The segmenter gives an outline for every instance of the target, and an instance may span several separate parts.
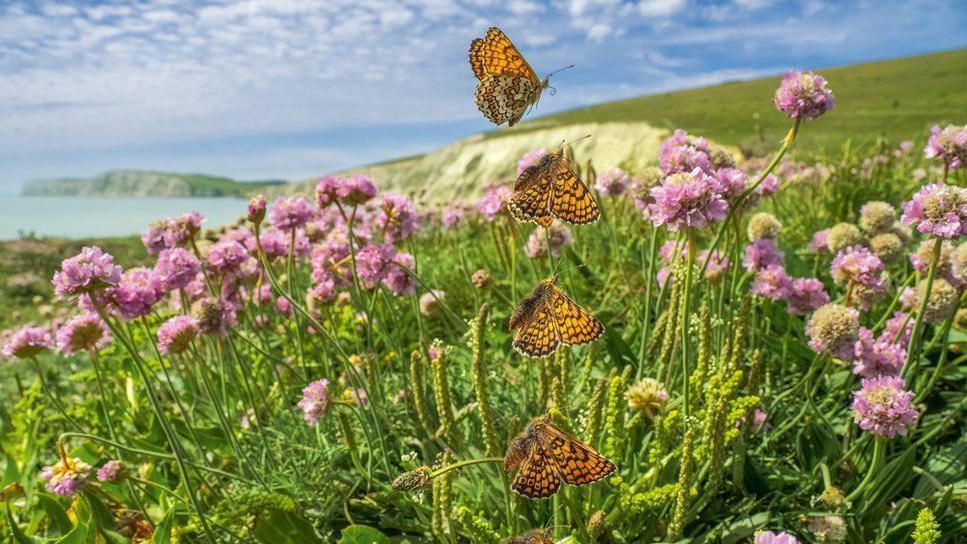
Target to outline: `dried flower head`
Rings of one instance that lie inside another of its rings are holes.
[[[897,219],[896,210],[889,203],[880,201],[870,201],[863,205],[860,210],[860,219],[859,224],[862,229],[868,233],[875,234],[889,230]]]
[[[892,263],[897,261],[903,253],[903,243],[899,236],[891,232],[883,232],[872,237],[869,242],[869,246],[872,253],[886,263]]]
[[[652,378],[643,378],[628,389],[625,396],[629,407],[644,412],[649,418],[653,418],[655,414],[662,410],[669,397],[668,393],[663,384]]]
[[[403,473],[393,480],[392,486],[396,491],[406,492],[421,491],[427,488],[430,483],[430,475],[433,471],[430,467],[423,465],[414,470]]]
[[[944,322],[956,312],[959,303],[960,291],[943,278],[936,277],[931,286],[923,316],[925,322],[931,324],[938,324]],[[922,301],[926,291],[926,278],[917,285],[916,296],[918,301]]]
[[[863,240],[862,234],[859,228],[854,224],[842,222],[829,229],[827,236],[827,247],[830,252],[837,253],[841,250],[847,247],[861,244]]]
[[[809,345],[817,353],[823,353],[833,355],[843,359],[848,359],[852,356],[853,346],[858,337],[859,325],[859,314],[857,310],[838,304],[830,303],[821,307],[810,317],[805,329],[806,335],[810,338]]]
[[[760,239],[777,239],[782,229],[782,224],[774,215],[767,212],[759,212],[752,216],[748,224],[747,231],[749,241],[753,242]]]

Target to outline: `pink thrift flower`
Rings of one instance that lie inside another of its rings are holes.
[[[127,469],[121,461],[117,460],[109,460],[97,470],[97,479],[102,482],[112,484],[116,484],[122,482],[128,475]]]
[[[749,272],[756,272],[770,266],[783,264],[784,254],[779,250],[775,240],[762,238],[754,241],[746,246],[745,253],[742,263],[745,270]]]
[[[689,136],[684,130],[676,129],[672,136],[661,142],[659,163],[664,173],[668,175],[676,173],[691,172],[697,169],[707,173],[711,172],[712,164],[707,143],[704,138],[697,138]]]
[[[53,341],[49,332],[42,328],[30,326],[25,326],[13,331],[7,331],[3,335],[6,339],[0,351],[4,357],[12,357],[23,359],[32,358],[53,347]]]
[[[630,183],[630,179],[624,171],[618,168],[612,168],[602,172],[596,177],[595,186],[599,193],[608,197],[617,197],[624,193]]]
[[[200,270],[201,264],[195,255],[183,248],[162,249],[154,268],[154,272],[164,291],[172,291],[186,288],[191,282],[195,280]]]
[[[717,250],[711,255],[711,259],[708,258],[709,254],[708,250],[704,250],[699,253],[697,263],[701,266],[708,259],[708,264],[705,273],[705,278],[711,282],[714,283],[720,280],[728,269],[730,265],[730,259]]]
[[[669,230],[676,231],[682,228],[702,228],[715,221],[721,220],[726,217],[728,206],[726,202],[713,188],[710,177],[697,168],[690,172],[673,174],[663,179],[660,185],[651,189],[650,193],[655,202],[649,205],[650,219],[655,226],[665,225]]]
[[[949,239],[956,239],[967,233],[967,189],[940,183],[925,185],[908,201],[901,205],[903,212],[901,220],[904,224],[914,227],[919,232]]]
[[[112,255],[106,253],[97,246],[82,248],[81,253],[62,262],[60,271],[54,274],[52,282],[58,296],[64,298],[77,295],[102,291],[107,288],[115,286],[121,279],[122,270],[120,266],[114,264]]]
[[[884,263],[863,246],[856,245],[845,248],[836,255],[831,264],[831,274],[836,281],[843,284],[856,283],[878,289],[882,287],[883,282],[882,273],[884,269]]]
[[[389,291],[397,296],[410,296],[416,293],[417,280],[407,272],[404,268],[412,270],[416,261],[410,253],[397,253],[388,267],[388,271],[382,281]]]
[[[42,467],[41,478],[47,481],[46,488],[52,492],[67,497],[73,497],[85,489],[89,483],[92,467],[78,458],[64,458],[59,460],[53,465]]]
[[[812,252],[825,252],[829,251],[828,240],[829,229],[824,229],[814,233],[808,247]]]
[[[791,71],[786,73],[774,97],[773,103],[778,110],[787,114],[790,118],[813,119],[834,108],[836,104],[832,91],[828,89],[826,80],[822,76],[809,72]]]
[[[533,231],[529,237],[525,246],[525,252],[529,258],[534,259],[543,258],[547,256],[549,251],[552,258],[558,258],[562,247],[572,242],[573,238],[568,227],[556,222],[548,229],[538,228]]]
[[[420,312],[425,315],[430,316],[434,315],[440,311],[441,307],[441,302],[446,294],[440,290],[433,290],[430,292],[424,293],[419,300],[419,304]]]
[[[85,313],[73,317],[57,330],[57,343],[59,351],[65,356],[84,351],[98,351],[108,345],[113,339],[112,334],[102,319],[94,313]]]
[[[221,275],[231,275],[239,273],[242,267],[251,257],[247,249],[241,243],[228,239],[223,239],[211,246],[207,256],[206,261],[210,268]]]
[[[283,231],[290,231],[302,227],[315,216],[315,210],[311,203],[306,199],[302,197],[279,197],[273,203],[268,212],[269,222],[276,228]]]
[[[267,204],[266,199],[261,195],[257,195],[250,199],[247,210],[247,220],[257,225],[261,224],[265,217]]]
[[[830,299],[822,282],[817,279],[811,278],[794,278],[791,283],[786,298],[788,305],[788,311],[794,315],[803,315],[811,313],[828,303]]]
[[[325,417],[328,407],[328,388],[329,382],[326,378],[312,382],[303,389],[303,397],[296,405],[303,411],[304,419],[308,422],[309,426],[315,427],[322,418]]]
[[[176,355],[184,352],[199,333],[198,323],[196,319],[190,316],[185,315],[181,315],[170,318],[158,328],[157,334],[159,351],[163,354],[168,355]]]
[[[285,316],[291,316],[292,308],[289,300],[282,296],[278,296],[276,300],[276,308],[279,313]]]
[[[912,333],[914,320],[907,312],[897,311],[886,323],[881,336],[892,343],[898,343],[905,348],[909,343]]]
[[[780,532],[776,533],[772,531],[765,531],[755,535],[754,544],[799,544],[799,541],[793,536],[785,532]]]
[[[448,228],[455,228],[464,220],[465,214],[462,208],[456,207],[448,208],[442,212],[441,223]]]
[[[859,338],[855,344],[853,366],[854,374],[866,377],[874,377],[882,375],[891,376],[899,375],[906,358],[907,353],[903,346],[897,343],[893,343],[889,334],[880,335],[880,338],[875,338],[871,330],[861,326],[859,333]]]
[[[499,186],[488,189],[484,196],[479,199],[476,204],[479,211],[484,218],[488,221],[493,221],[504,207],[512,195],[511,189],[505,186]]]
[[[544,156],[547,155],[547,151],[545,147],[525,153],[517,163],[517,176],[519,176],[529,167],[537,165]]]
[[[942,129],[937,124],[931,128],[931,135],[924,149],[924,156],[929,159],[939,158],[951,169],[956,169],[967,164],[967,125],[961,126],[949,125]]]
[[[906,435],[909,427],[915,425],[919,418],[919,411],[912,405],[914,394],[904,389],[906,385],[902,378],[889,376],[880,376],[875,378],[863,379],[861,389],[853,392],[854,399],[852,406],[855,421],[862,429],[870,432],[879,437],[892,438],[898,435]]]
[[[162,283],[153,270],[143,267],[127,270],[111,294],[111,300],[117,309],[120,315],[128,319],[133,319],[146,315],[151,311],[151,307],[161,299],[164,294]]]
[[[365,288],[372,289],[376,287],[386,276],[389,271],[389,266],[396,255],[396,249],[390,244],[370,244],[358,251],[356,255],[356,271],[359,279]]]
[[[761,296],[774,300],[784,299],[788,294],[791,287],[791,279],[782,265],[775,264],[759,270],[752,284],[750,289],[752,293]]]
[[[375,224],[384,234],[384,241],[388,243],[397,243],[410,237],[420,227],[415,205],[410,199],[404,196],[388,193],[384,193],[380,210],[375,219]]]

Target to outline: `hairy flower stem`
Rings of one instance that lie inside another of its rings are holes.
[[[908,380],[914,373],[922,351],[922,337],[923,319],[932,292],[932,288],[941,256],[943,239],[938,236],[935,240],[924,289],[912,330],[906,359],[901,374],[903,378]],[[917,352],[915,357],[913,351]]]
[[[686,236],[687,257],[684,288],[682,298],[680,314],[681,320],[680,327],[682,346],[682,383],[683,405],[685,419],[687,423],[690,413],[689,376],[689,338],[688,323],[690,315],[690,305],[692,282],[692,277],[695,260],[695,249],[692,231],[688,228]]]

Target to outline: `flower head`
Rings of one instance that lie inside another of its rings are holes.
[[[359,250],[356,256],[356,271],[359,278],[365,288],[369,289],[373,289],[385,278],[390,269],[390,265],[396,255],[396,249],[390,244],[370,244]]]
[[[389,291],[397,296],[411,296],[416,292],[417,280],[406,269],[413,270],[415,263],[414,257],[409,253],[397,253],[393,258],[382,281]]]
[[[861,389],[853,392],[854,399],[852,405],[854,420],[863,430],[869,431],[878,437],[893,438],[898,434],[907,435],[907,429],[919,420],[919,412],[912,404],[914,396],[912,392],[904,390],[906,385],[902,378],[890,376],[880,376],[875,378],[863,379]]]
[[[67,355],[83,351],[97,351],[107,346],[113,339],[112,334],[102,319],[96,314],[88,312],[73,317],[57,330],[57,344],[60,352]]]
[[[829,251],[828,240],[829,229],[824,229],[814,233],[809,244],[808,249],[814,252],[822,252]]]
[[[812,278],[796,278],[791,281],[786,297],[789,313],[796,315],[804,315],[815,311],[829,302],[830,298],[826,291],[824,286],[820,280]]]
[[[265,198],[261,195],[258,195],[251,198],[248,205],[246,219],[256,225],[261,224],[265,217],[267,203]]]
[[[573,240],[570,230],[564,225],[556,222],[547,229],[538,228],[533,231],[529,237],[524,249],[527,256],[533,259],[541,258],[547,256],[549,251],[552,258],[559,257],[561,248],[566,245],[571,243]]]
[[[759,212],[751,217],[747,227],[747,232],[750,243],[760,239],[776,239],[779,235],[782,229],[782,224],[774,215],[767,212]]]
[[[961,126],[949,125],[942,129],[937,124],[931,128],[931,135],[924,150],[925,157],[929,159],[939,158],[951,169],[955,169],[967,164],[967,125]]]
[[[407,197],[400,195],[384,193],[379,213],[375,219],[376,225],[384,231],[384,240],[389,243],[395,243],[409,238],[420,226],[414,203]]]
[[[232,303],[226,300],[206,297],[195,302],[192,307],[192,316],[196,321],[198,332],[202,334],[215,334],[224,336],[229,328],[234,327],[237,323],[237,315],[235,307]]]
[[[197,257],[185,248],[163,249],[159,254],[154,270],[155,275],[164,291],[183,289],[196,279],[200,270],[201,264]]]
[[[501,186],[492,187],[477,201],[476,206],[483,217],[488,221],[493,221],[513,195],[510,188],[501,185]]]
[[[863,235],[857,226],[850,223],[843,222],[835,225],[829,229],[826,238],[827,249],[833,253],[837,253],[841,250],[847,247],[861,244],[863,240]]]
[[[774,264],[758,270],[756,277],[752,284],[750,289],[752,293],[774,300],[784,299],[788,294],[791,287],[792,280],[788,275],[783,265],[779,264]]]
[[[198,321],[193,317],[185,315],[181,315],[170,318],[158,328],[157,334],[159,351],[163,354],[170,355],[175,355],[186,351],[199,332]]]
[[[616,168],[612,168],[601,172],[596,178],[595,183],[595,187],[603,196],[614,197],[619,196],[624,193],[627,187],[630,183],[630,179],[623,170]]]
[[[895,262],[901,257],[903,250],[903,243],[899,236],[891,232],[883,232],[872,237],[869,242],[870,251],[884,262],[889,263]]]
[[[493,282],[493,278],[489,271],[482,269],[477,269],[471,276],[471,280],[474,285],[479,289],[484,289],[490,286]]]
[[[662,142],[659,162],[664,174],[670,174],[693,171],[695,169],[699,169],[704,172],[712,172],[712,163],[707,142],[704,138],[691,137],[684,130],[676,129],[672,136]]]
[[[810,338],[809,345],[817,353],[823,353],[833,355],[842,359],[851,359],[854,345],[858,337],[859,325],[859,314],[857,310],[839,304],[829,303],[821,307],[813,313],[806,325],[805,329],[806,335]]]
[[[521,175],[523,171],[532,166],[537,165],[540,161],[547,153],[546,148],[541,148],[526,153],[517,161],[517,176]]]
[[[127,319],[132,319],[146,315],[150,312],[152,306],[160,300],[164,293],[162,284],[154,270],[143,267],[128,269],[122,277],[116,288],[112,291],[111,299],[120,314]]]
[[[785,75],[774,96],[773,103],[778,110],[787,114],[790,118],[813,119],[834,108],[836,103],[832,91],[827,88],[827,81],[823,77],[812,72],[788,71]]]
[[[875,338],[872,331],[862,326],[858,334],[858,339],[854,348],[854,374],[870,377],[885,375],[893,376],[898,375],[906,359],[906,350],[901,344],[893,342],[890,334],[883,334],[879,338]]]
[[[960,291],[944,278],[936,277],[932,283],[923,316],[923,320],[927,323],[932,324],[942,323],[955,313],[959,304]],[[926,294],[926,278],[918,284],[915,292],[917,301],[921,302]]]
[[[430,316],[434,315],[440,311],[441,307],[441,302],[445,295],[444,291],[438,290],[433,290],[430,292],[424,293],[419,300],[419,304],[420,312],[425,315]]]
[[[464,210],[459,207],[451,207],[443,210],[441,217],[441,223],[448,228],[455,228],[464,220],[465,214]]]
[[[785,532],[780,532],[776,533],[772,531],[766,531],[755,534],[754,544],[799,544],[799,541],[793,536]]]
[[[92,467],[78,458],[72,458],[65,455],[54,464],[43,468],[41,477],[47,481],[46,488],[51,492],[68,497],[73,497],[82,491],[89,484]]]
[[[949,239],[955,239],[967,233],[967,189],[942,183],[936,183],[924,186],[908,201],[901,205],[903,212],[900,220],[905,224],[915,228],[919,232]]]
[[[860,210],[860,217],[859,226],[865,231],[871,234],[877,234],[889,230],[897,218],[896,210],[889,203],[880,201],[870,201],[863,205]]]
[[[25,359],[32,358],[53,347],[53,342],[50,334],[47,330],[37,327],[29,326],[25,326],[11,332],[9,331],[3,335],[7,338],[0,351],[5,357],[14,357],[20,359]]]
[[[669,395],[663,384],[652,378],[643,378],[628,389],[625,396],[629,407],[643,412],[650,418],[662,410],[669,397]]]
[[[331,176],[323,177],[317,185],[315,194],[317,206],[322,210],[335,203],[348,206],[356,206],[366,203],[377,195],[377,189],[369,177],[359,174],[345,177],[337,177]]]
[[[122,270],[120,266],[114,264],[112,256],[96,246],[82,248],[80,254],[64,260],[61,265],[61,270],[54,274],[52,282],[54,286],[56,294],[61,297],[66,297],[88,293],[100,292],[109,287],[115,286],[121,279]]]
[[[650,219],[655,226],[665,225],[669,230],[677,231],[683,227],[690,228],[702,228],[715,221],[724,219],[727,213],[728,205],[721,195],[715,192],[710,177],[697,167],[690,172],[675,173],[665,178],[659,186],[652,188],[650,193],[654,201],[649,207]]]
[[[308,222],[315,216],[315,210],[310,202],[305,197],[280,197],[276,199],[268,210],[269,223],[276,228],[283,231],[291,231],[304,226]]]
[[[709,250],[704,250],[698,254],[698,263],[704,263],[707,259],[708,263],[705,273],[705,278],[710,282],[714,284],[721,280],[728,269],[730,265],[730,261],[728,257],[724,256],[721,251],[715,250],[709,259]]]
[[[122,482],[127,478],[128,474],[127,469],[121,461],[117,460],[109,460],[97,470],[97,479],[102,482],[106,483],[115,484]]]
[[[329,401],[328,396],[328,388],[329,382],[326,378],[309,383],[303,390],[303,397],[296,405],[302,409],[305,421],[311,426],[316,426],[321,419],[326,415]]]
[[[755,272],[774,265],[781,265],[783,262],[784,254],[778,248],[774,240],[766,238],[761,238],[747,245],[745,249],[745,253],[742,264],[745,269],[750,272]]]

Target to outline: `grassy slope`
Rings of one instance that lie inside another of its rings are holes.
[[[967,49],[820,70],[829,81],[838,101],[838,108],[802,132],[797,144],[801,150],[817,151],[823,148],[837,147],[849,137],[858,142],[871,141],[881,134],[895,141],[921,136],[930,125],[941,122],[965,123],[967,98]],[[754,80],[727,83],[705,88],[646,96],[602,104],[537,118],[512,130],[544,129],[550,124],[561,126],[578,123],[617,121],[646,121],[659,128],[682,128],[725,144],[740,145],[754,134],[757,121],[767,142],[780,140],[788,129],[789,122],[771,106],[770,100],[778,83],[778,76]],[[502,130],[491,133],[490,137],[500,137],[510,131]]]
[[[266,187],[285,183],[281,181],[264,181],[240,182],[229,178],[199,174],[188,174],[152,171],[128,170],[109,171],[93,178],[71,178],[36,180],[27,183],[24,190],[25,194],[113,194],[124,194],[136,190],[135,196],[244,196]],[[177,194],[170,194],[175,187]]]

